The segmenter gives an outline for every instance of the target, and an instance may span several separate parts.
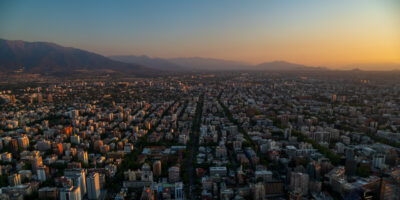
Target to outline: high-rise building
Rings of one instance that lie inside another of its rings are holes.
[[[88,157],[88,153],[85,151],[79,151],[78,154],[78,160],[83,162],[83,163],[87,165],[89,162]]]
[[[337,99],[337,96],[338,95],[334,94],[332,96],[332,100],[334,103]]]
[[[124,147],[124,152],[126,153],[130,153],[133,149],[133,145],[128,143],[129,144],[125,144]]]
[[[185,199],[184,197],[183,184],[182,182],[179,182],[175,183],[175,200],[183,200]]]
[[[18,141],[17,139],[12,139],[11,142],[11,150],[13,154],[17,153],[19,148]]]
[[[99,199],[100,195],[100,185],[99,174],[97,173],[93,173],[89,175],[86,180],[87,180],[87,187],[88,199],[91,200]]]
[[[180,168],[176,166],[172,166],[174,167],[170,167],[168,170],[168,174],[169,182],[174,183],[180,180]]]
[[[354,150],[350,148],[347,148],[346,151],[346,160],[349,159],[354,159]]]
[[[19,147],[25,149],[29,147],[29,139],[28,137],[24,135],[24,136],[18,138],[18,143]]]
[[[81,196],[83,197],[87,193],[86,186],[86,175],[84,170],[82,169],[68,169],[64,171],[64,176],[71,179],[73,181],[73,185],[76,186],[78,186],[80,188]]]
[[[153,180],[153,175],[152,171],[142,171],[141,178],[142,181],[148,181],[152,182]]]
[[[103,173],[99,173],[100,189],[101,187],[101,189],[105,187],[106,181],[106,175]]]
[[[210,167],[210,176],[214,177],[213,176],[225,177],[227,174],[227,168],[225,167]]]
[[[71,186],[70,187],[66,187],[61,189],[60,192],[60,200],[81,200],[82,198],[81,194],[80,187],[74,186],[76,187]]]
[[[345,172],[348,177],[355,176],[356,172],[357,162],[353,159],[346,159],[345,168]]]
[[[383,179],[382,184],[380,191],[380,199],[382,199],[386,200],[386,199],[390,200],[394,200],[399,198],[400,196],[400,187],[397,185],[389,182]]]
[[[71,137],[71,143],[74,144],[80,144],[80,136],[78,135],[74,135],[72,136]]]
[[[375,154],[372,159],[372,166],[377,169],[383,169],[385,166],[385,155],[383,154],[377,153],[379,154]]]
[[[36,173],[38,168],[43,166],[43,164],[42,157],[38,156],[40,157],[34,157],[32,160],[32,169],[34,173]]]
[[[59,195],[59,191],[57,187],[43,187],[38,190],[39,199],[53,200],[57,200]]]
[[[264,183],[263,182],[259,182],[254,185],[254,200],[264,200],[266,195]]]
[[[154,162],[153,165],[153,175],[156,177],[160,176],[162,172],[162,164],[160,160],[158,160]]]
[[[43,95],[41,93],[37,93],[37,103],[42,103],[43,101]]]
[[[48,102],[53,102],[53,98],[51,94],[48,94],[47,99]]]
[[[299,192],[303,195],[308,195],[309,183],[309,175],[304,173],[296,172],[291,172],[290,185],[290,189],[295,192]]]
[[[356,166],[357,164],[354,158],[354,150],[350,148],[346,149],[346,156],[345,171],[346,175],[350,177],[350,176],[354,176],[356,172]]]
[[[37,176],[39,181],[42,182],[46,181],[47,179],[46,171],[46,167],[41,166],[43,167],[38,167],[37,170]]]
[[[10,186],[22,185],[21,184],[21,179],[20,174],[16,173],[14,174],[9,176],[8,178],[8,182]]]
[[[51,146],[53,146],[53,152],[59,155],[62,155],[63,153],[63,147],[62,143],[55,143]]]
[[[10,95],[10,103],[14,104],[14,102],[15,104],[17,100],[15,95]]]
[[[36,147],[37,145],[37,150],[42,151],[46,151],[50,149],[51,148],[51,144],[50,141],[46,140],[40,140],[42,141],[38,141]]]

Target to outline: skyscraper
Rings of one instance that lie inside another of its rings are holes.
[[[80,188],[81,196],[83,196],[87,193],[86,186],[86,175],[84,170],[82,169],[70,169],[64,171],[64,176],[65,176],[72,179],[73,181],[74,186],[78,186]]]
[[[88,199],[99,199],[100,195],[100,185],[99,174],[97,173],[91,173],[87,178],[87,187]]]
[[[81,200],[82,198],[80,188],[75,186],[76,187],[71,186],[70,187],[66,187],[61,189],[60,192],[60,200]]]

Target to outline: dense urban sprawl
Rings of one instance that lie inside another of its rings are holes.
[[[22,84],[2,84],[0,92],[0,175],[1,199],[66,199],[70,200],[91,199],[236,199],[317,199],[397,199],[400,195],[400,169],[399,165],[400,131],[400,80],[389,75],[364,74],[356,71],[345,75],[332,72],[286,73],[248,72],[227,72],[180,74],[163,77],[121,79],[110,77],[65,80],[27,81]]]

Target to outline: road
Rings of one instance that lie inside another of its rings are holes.
[[[196,159],[196,155],[198,150],[199,138],[199,133],[201,122],[202,113],[203,107],[204,96],[202,95],[201,95],[197,104],[195,116],[193,120],[192,131],[190,135],[190,151],[187,169],[189,177],[189,194],[192,200],[196,199],[197,194],[196,193],[196,187],[200,187],[195,185],[195,179],[196,177],[195,172],[194,159]]]

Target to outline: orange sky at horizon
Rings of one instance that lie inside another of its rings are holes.
[[[246,62],[253,64],[281,60],[305,65],[338,68],[349,66],[386,64],[392,66],[396,64],[400,67],[400,0],[339,0],[331,1],[309,0],[250,1],[232,0],[228,2],[207,0],[201,1],[184,1],[180,0],[160,1],[153,0],[141,1],[124,1],[117,3],[90,0],[83,2],[61,2],[48,0],[26,1],[16,1],[0,2],[0,38],[16,40],[53,42],[65,46],[78,48],[108,56],[117,55],[146,55],[150,57],[170,58],[181,57],[198,57],[213,58]]]

